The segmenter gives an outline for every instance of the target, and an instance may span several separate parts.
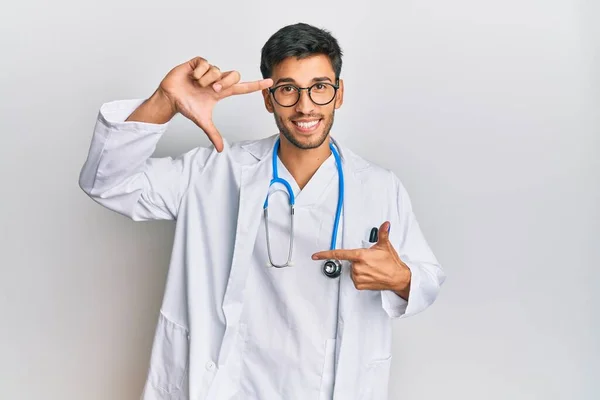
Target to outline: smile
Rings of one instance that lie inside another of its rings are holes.
[[[298,128],[297,129],[303,132],[308,132],[312,131],[316,129],[320,126],[320,121],[322,120],[318,119],[320,120],[304,121],[293,121],[294,125]]]

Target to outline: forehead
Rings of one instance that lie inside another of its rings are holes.
[[[291,78],[299,84],[308,84],[316,77],[329,77],[333,82],[335,79],[335,73],[328,57],[322,54],[317,54],[305,58],[299,59],[295,57],[289,57],[285,59],[280,63],[274,67],[272,77],[275,82],[279,79],[284,78]]]

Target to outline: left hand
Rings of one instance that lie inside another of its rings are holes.
[[[389,229],[390,223],[386,221],[380,227],[378,241],[371,247],[367,249],[340,249],[318,252],[311,256],[313,260],[335,259],[352,261],[351,277],[357,290],[391,290],[407,301],[410,288],[411,272],[407,265],[402,261],[389,240]]]

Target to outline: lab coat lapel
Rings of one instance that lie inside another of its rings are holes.
[[[227,322],[227,326],[219,359],[220,363],[225,363],[234,347],[244,300],[244,288],[250,263],[248,261],[252,254],[258,229],[263,213],[263,206],[272,176],[271,159],[268,155],[273,143],[267,139],[257,142],[253,149],[261,153],[260,158],[256,163],[242,166],[240,180],[240,188],[237,225],[235,235],[235,242],[230,275],[223,302],[223,311]]]
[[[353,386],[351,382],[354,370],[358,367],[355,355],[360,349],[359,336],[356,323],[356,316],[353,310],[360,293],[355,287],[350,274],[350,265],[345,263],[340,280],[339,317],[338,324],[336,370],[336,384],[334,390],[334,399],[351,399]],[[347,157],[344,168],[345,194],[344,198],[343,229],[342,244],[345,249],[362,248],[361,233],[364,229],[362,218],[368,206],[364,200],[365,196],[361,192],[360,180],[355,176],[355,166]]]

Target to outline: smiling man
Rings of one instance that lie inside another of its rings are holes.
[[[405,188],[393,172],[361,157],[332,137],[335,110],[343,105],[342,52],[336,39],[324,29],[301,23],[284,27],[272,35],[262,49],[261,66],[263,80],[241,83],[238,71],[223,71],[200,56],[173,68],[148,99],[120,100],[102,105],[79,182],[82,189],[98,203],[133,220],[176,220],[176,229],[165,292],[157,323],[143,399],[218,399],[340,399],[387,400],[392,344],[392,320],[418,314],[433,304],[446,277],[421,232]],[[226,97],[262,91],[265,107],[274,117],[278,133],[259,140],[247,140],[230,144],[224,140],[212,120],[213,106]],[[172,118],[178,113],[192,120],[208,137],[213,145],[193,149],[177,157],[152,157],[157,144]]]

